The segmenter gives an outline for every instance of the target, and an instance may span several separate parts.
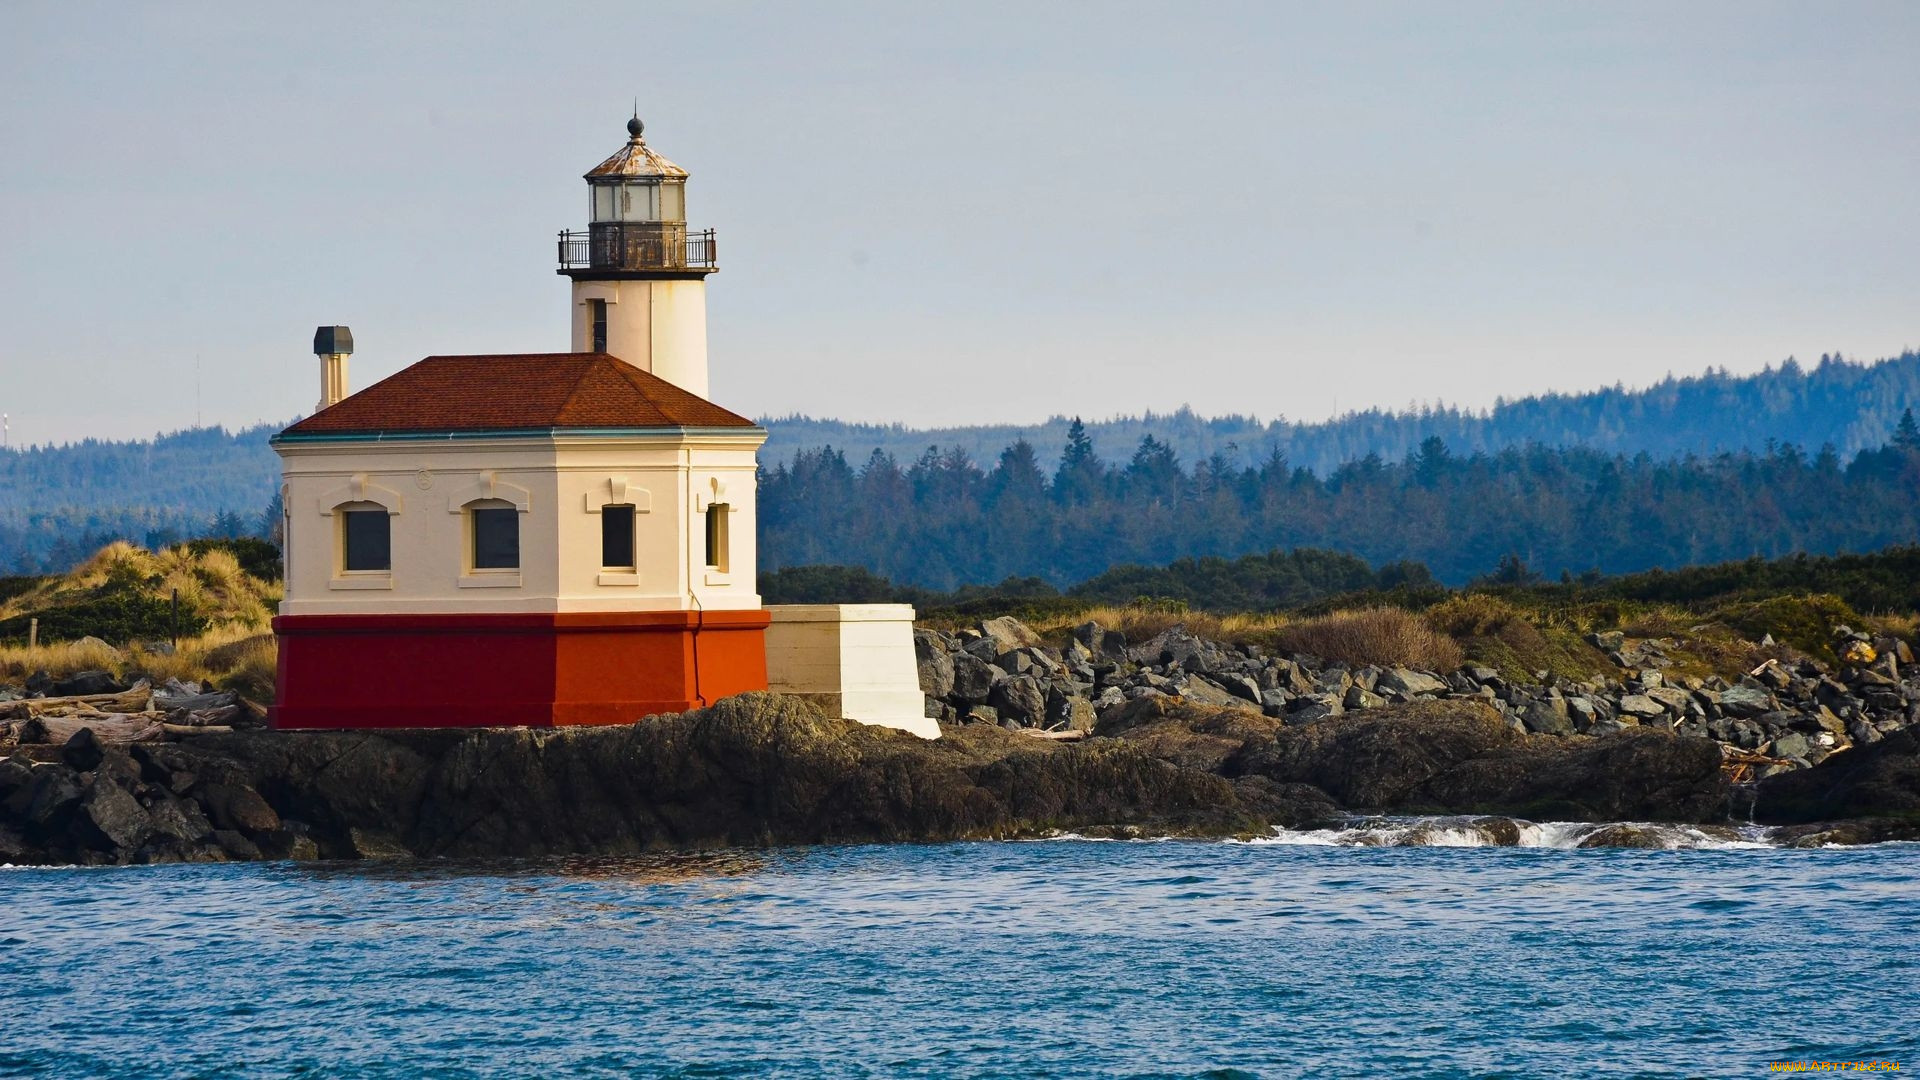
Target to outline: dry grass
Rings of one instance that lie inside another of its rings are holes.
[[[1417,616],[1398,608],[1376,607],[1351,611],[1341,611],[1284,625],[1278,632],[1278,645],[1289,652],[1305,653],[1354,665],[1371,665],[1451,672],[1464,662],[1461,646]]]
[[[118,671],[126,659],[120,651],[96,640],[84,640],[76,642],[62,642],[43,645],[30,649],[24,646],[10,647],[0,646],[0,673],[16,680],[36,671],[45,670],[57,677],[64,677],[82,671],[97,670]]]
[[[180,641],[171,652],[155,643],[82,641],[45,643],[30,649],[23,644],[0,646],[0,678],[15,682],[38,670],[60,679],[82,671],[105,670],[121,678],[144,676],[159,682],[172,678],[237,689],[257,701],[271,700],[276,657],[269,624],[283,594],[282,586],[247,575],[231,552],[216,549],[197,555],[183,545],[152,552],[122,541],[107,545],[69,573],[51,579],[0,604],[0,619],[39,613],[80,602],[104,590],[128,590],[167,599],[177,592],[182,607],[208,619],[206,632]]]
[[[92,593],[112,583],[133,586],[165,599],[177,591],[183,607],[209,616],[215,629],[234,624],[257,633],[266,631],[283,593],[282,585],[248,576],[230,552],[215,549],[196,556],[184,545],[152,552],[121,540],[107,545],[69,573],[52,578],[33,589],[0,603],[0,619],[35,613]]]
[[[1454,596],[1428,610],[1424,617],[1427,624],[1453,641],[1469,661],[1495,669],[1510,680],[1531,681],[1541,670],[1579,680],[1607,672],[1611,667],[1605,656],[1582,639],[1573,619],[1555,625],[1500,598],[1484,594],[1470,593]]]
[[[277,650],[273,636],[236,622],[213,628],[200,637],[182,640],[174,652],[152,651],[140,645],[121,650],[97,641],[53,643],[30,649],[23,646],[0,647],[0,678],[15,681],[42,670],[59,679],[84,671],[107,671],[121,678],[141,676],[160,684],[170,678],[239,690],[250,699],[264,703],[272,699]]]
[[[1176,626],[1183,626],[1200,637],[1223,642],[1270,644],[1286,621],[1286,616],[1270,613],[1249,613],[1218,615],[1203,612],[1181,611],[1157,606],[1103,605],[1033,621],[1029,626],[1048,640],[1064,640],[1073,628],[1089,621],[1098,622],[1104,629],[1121,631],[1131,643],[1144,641]]]
[[[1920,614],[1888,614],[1863,616],[1863,628],[1875,633],[1889,635],[1905,640],[1909,645],[1920,644]]]

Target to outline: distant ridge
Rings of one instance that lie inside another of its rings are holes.
[[[1794,444],[1813,452],[1830,443],[1842,457],[1882,444],[1905,408],[1920,407],[1920,353],[1909,351],[1893,358],[1865,364],[1825,354],[1810,369],[1791,359],[1757,374],[1736,377],[1723,370],[1663,381],[1642,390],[1615,388],[1527,397],[1478,411],[1445,407],[1414,412],[1368,410],[1321,422],[1262,421],[1250,416],[1202,418],[1188,409],[1103,420],[1083,416],[1096,453],[1107,461],[1124,462],[1149,433],[1189,463],[1221,452],[1234,465],[1257,465],[1276,450],[1292,464],[1322,475],[1371,453],[1388,460],[1402,460],[1429,437],[1438,436],[1458,455],[1519,446],[1580,447],[1663,458],[1765,448],[1768,441]],[[984,425],[932,430],[789,416],[761,420],[772,434],[762,459],[768,465],[790,460],[801,451],[832,445],[857,465],[878,448],[906,463],[932,446],[960,448],[984,465],[1017,439],[1029,441],[1042,461],[1055,461],[1065,444],[1071,416],[1056,416],[1039,425]]]

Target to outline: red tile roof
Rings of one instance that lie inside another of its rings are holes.
[[[604,352],[429,357],[285,429],[283,435],[308,435],[661,428],[752,428],[755,423]]]

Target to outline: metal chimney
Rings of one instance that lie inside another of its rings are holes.
[[[321,362],[321,397],[316,411],[325,409],[347,396],[347,358],[353,351],[353,340],[349,327],[337,326],[318,326],[314,336],[313,350]]]

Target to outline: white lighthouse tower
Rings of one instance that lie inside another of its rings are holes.
[[[686,171],[647,146],[638,115],[627,123],[628,144],[586,174],[590,195],[588,231],[560,233],[558,273],[572,278],[572,353],[607,353],[701,397],[709,396],[705,278],[717,269],[714,230],[688,233],[685,208]]]

